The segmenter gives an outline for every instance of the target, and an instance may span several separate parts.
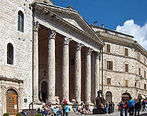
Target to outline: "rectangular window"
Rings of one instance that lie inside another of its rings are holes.
[[[125,80],[125,86],[128,87],[128,80]]]
[[[141,75],[141,68],[139,68],[139,75]]]
[[[144,84],[144,88],[146,91],[146,84]]]
[[[107,52],[110,52],[110,44],[107,44]]]
[[[138,87],[139,87],[140,89],[141,85],[139,81]]]
[[[146,71],[144,71],[144,78],[146,78]]]
[[[107,85],[111,85],[111,78],[107,78]]]
[[[129,49],[125,48],[125,56],[128,56],[128,50]]]
[[[144,64],[146,64],[146,58],[144,58]]]
[[[113,62],[111,61],[107,61],[107,69],[109,70],[113,70]]]
[[[128,64],[125,64],[125,72],[128,72]]]

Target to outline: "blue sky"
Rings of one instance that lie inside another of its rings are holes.
[[[99,22],[96,24],[100,26],[103,24],[105,25],[105,29],[106,28],[119,31],[128,34],[133,35],[136,40],[145,48],[147,49],[147,0],[51,0],[55,5],[64,7],[71,6],[72,6],[74,10],[78,11],[80,14],[89,24],[93,24],[94,20],[95,21]]]
[[[114,31],[117,25],[122,25],[126,20],[133,19],[137,25],[143,26],[147,21],[147,0],[52,0],[52,2],[56,5],[64,7],[71,6],[73,7],[73,9],[78,11],[89,24],[93,24],[94,20],[98,21],[98,25],[104,24],[106,28],[113,29]]]

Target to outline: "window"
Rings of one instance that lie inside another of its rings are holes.
[[[141,75],[141,68],[139,68],[139,75]]]
[[[146,58],[144,58],[144,64],[146,64]]]
[[[110,52],[110,44],[107,44],[107,52]]]
[[[13,62],[13,51],[14,53],[13,49],[13,45],[10,43],[8,43],[7,48],[7,64],[11,64],[12,66]]]
[[[18,31],[23,32],[24,32],[24,15],[22,11],[19,11],[18,14]]]
[[[107,85],[111,85],[111,78],[107,78]]]
[[[113,70],[113,62],[111,61],[107,61],[107,69],[109,70]]]
[[[146,78],[146,71],[144,71],[144,78]]]
[[[140,60],[140,53],[138,51],[137,56],[137,60]]]
[[[139,81],[138,87],[139,87],[140,89],[141,85]]]
[[[146,84],[144,84],[144,88],[146,91]]]
[[[128,64],[125,64],[125,72],[128,72]]]
[[[125,84],[127,88],[128,86],[128,80],[125,80]]]
[[[128,50],[129,49],[125,48],[125,56],[128,56]]]

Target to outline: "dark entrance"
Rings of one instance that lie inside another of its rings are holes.
[[[112,100],[112,93],[109,91],[107,91],[106,94],[106,100],[107,102],[111,102]]]
[[[42,100],[45,104],[47,101],[48,96],[47,93],[47,86],[48,88],[47,82],[43,81],[41,85],[41,92]]]

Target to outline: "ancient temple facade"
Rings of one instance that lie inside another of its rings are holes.
[[[93,105],[98,91],[103,89],[103,94],[107,101],[112,101],[116,104],[120,101],[123,94],[126,93],[131,94],[132,97],[136,98],[140,94],[147,97],[146,83],[147,83],[146,73],[147,67],[147,53],[131,36],[116,32],[111,30],[96,26],[91,27],[82,17],[78,12],[69,7],[65,8],[56,6],[49,0],[1,0],[0,5],[0,80],[0,115],[6,112],[10,114],[14,114],[14,110],[20,111],[23,109],[28,109],[30,106],[36,108],[44,103],[60,104],[64,98],[70,102],[77,100],[79,104],[83,102],[86,104]]]
[[[60,7],[53,5],[51,1],[45,0],[47,1],[37,0],[34,2],[30,0],[2,0],[0,3],[0,23],[0,94],[0,115],[6,112],[10,114],[14,114],[14,109],[20,111],[23,109],[27,109],[34,103],[34,108],[41,104],[50,102],[54,104],[59,103],[64,99],[68,99],[69,103],[76,99],[79,103],[83,102],[87,104],[93,104],[96,94],[99,89],[99,83],[100,75],[99,68],[100,58],[101,51],[104,45],[103,41],[96,35],[94,31],[80,15],[77,11],[73,10],[71,7],[65,8]]]

